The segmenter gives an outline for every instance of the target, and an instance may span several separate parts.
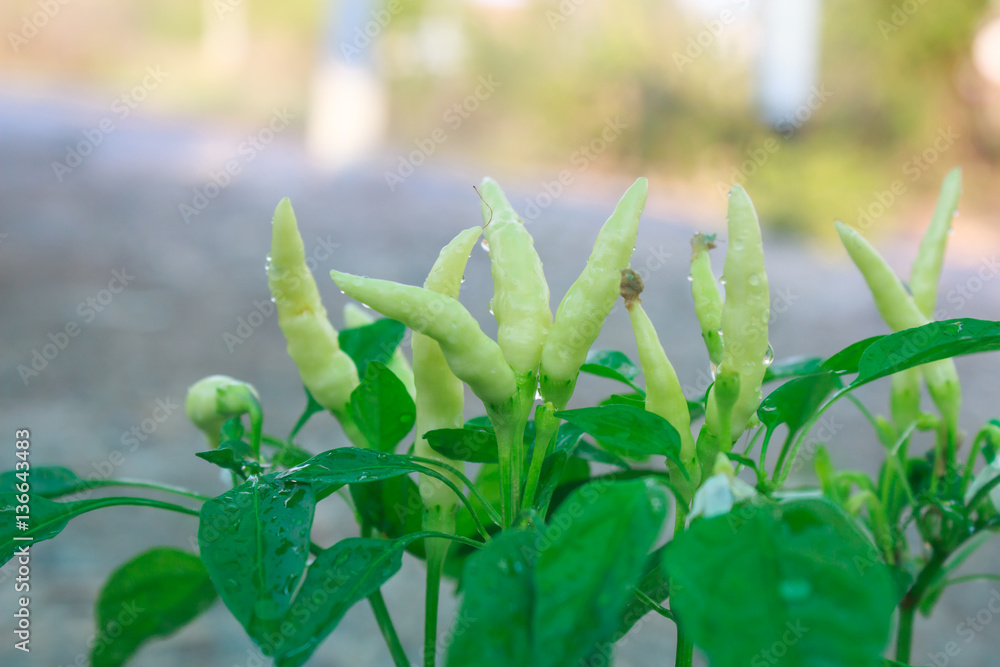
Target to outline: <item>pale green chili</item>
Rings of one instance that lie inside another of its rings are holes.
[[[621,271],[627,268],[635,246],[639,219],[646,203],[649,181],[640,177],[625,193],[599,233],[586,267],[570,288],[558,307],[551,330],[542,350],[540,377],[541,395],[557,409],[564,408],[573,392],[580,369],[592,344],[596,339],[619,294]]]
[[[910,288],[915,302],[920,311],[928,318],[933,317],[937,299],[937,293],[945,251],[962,190],[961,169],[955,168],[947,174],[943,182],[936,207],[930,224],[923,237],[911,271]]]
[[[490,178],[485,178],[479,186],[479,194],[483,199],[482,210],[485,237],[488,244],[494,290],[490,305],[498,325],[497,340],[510,366],[520,375],[530,374],[533,378],[539,366],[543,344],[552,324],[552,315],[549,304],[549,290],[532,237],[514,211],[498,184]]]
[[[272,244],[267,266],[268,284],[277,309],[279,325],[286,338],[288,353],[297,366],[302,382],[320,405],[333,412],[344,422],[351,393],[359,384],[357,369],[349,356],[340,349],[337,332],[328,319],[314,279],[306,263],[304,247],[290,202],[286,197],[277,205],[272,224]]]
[[[400,321],[415,331],[429,336],[438,342],[452,372],[470,387],[487,406],[502,406],[513,401],[516,392],[515,375],[508,365],[498,344],[483,333],[475,319],[456,299],[424,288],[331,271],[331,277],[345,294],[367,305],[386,316]]]
[[[679,433],[681,446],[680,458],[689,476],[690,482],[676,469],[674,464],[668,460],[672,481],[688,498],[697,487],[700,475],[694,440],[691,432],[688,406],[676,373],[658,337],[653,324],[643,308],[635,286],[641,284],[641,280],[630,269],[622,272],[623,277],[622,284],[630,289],[623,293],[637,345],[639,360],[645,381],[645,409],[665,419]]]
[[[722,362],[723,348],[723,340],[721,335],[723,299],[719,284],[712,270],[708,251],[716,247],[714,234],[710,235],[698,233],[691,240],[692,252],[690,264],[690,279],[694,306],[711,363],[716,367]]]
[[[882,318],[894,332],[926,325],[929,321],[916,304],[913,298],[885,260],[857,231],[838,221],[836,228],[844,246],[866,280]],[[941,414],[947,440],[943,454],[949,466],[954,460],[958,422],[961,403],[961,388],[953,359],[944,359],[920,366],[930,394]]]
[[[397,347],[390,358],[386,363],[386,367],[403,383],[411,397],[415,399],[415,386],[412,367],[401,347]],[[349,302],[343,307],[344,323],[346,328],[355,328],[365,326],[375,322],[375,318],[364,308],[360,307],[354,303]]]
[[[464,463],[447,458],[435,451],[423,436],[428,431],[446,428],[462,428],[463,422],[464,386],[451,370],[439,345],[434,339],[417,332],[412,336],[413,374],[416,390],[416,437],[414,455],[446,463],[461,471]],[[475,227],[460,233],[442,249],[424,284],[425,289],[457,299],[468,258],[481,233],[481,228]],[[432,476],[421,473],[418,480],[423,507],[422,530],[448,534],[455,533],[458,498],[446,484]],[[427,539],[426,544],[428,574],[425,601],[425,664],[431,667],[435,664],[437,615],[441,573],[450,544],[448,539]],[[457,485],[461,483],[457,474],[441,471]]]
[[[723,355],[718,374],[738,375],[739,393],[732,405],[731,414],[727,412],[715,397],[719,387],[718,381],[710,393],[706,413],[706,424],[718,435],[723,435],[723,424],[729,423],[729,438],[719,438],[725,451],[729,451],[732,441],[741,435],[760,404],[762,383],[770,358],[768,335],[768,323],[770,316],[770,301],[768,280],[765,269],[762,240],[757,214],[747,193],[741,186],[737,185],[730,190],[728,217],[728,243],[724,267],[725,300],[722,312]]]
[[[891,375],[890,409],[896,431],[899,434],[918,418],[920,411],[921,387],[920,382],[922,375],[920,368],[911,368]]]

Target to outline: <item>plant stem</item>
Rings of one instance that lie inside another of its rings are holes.
[[[896,661],[909,664],[912,641],[912,636],[914,621],[917,606],[907,607],[900,606],[900,610],[899,625],[896,646]]]
[[[675,657],[675,667],[692,667],[693,663],[694,644],[675,617],[675,625],[677,629],[677,641]],[[673,538],[676,539],[685,529],[685,525],[688,508],[677,502]]]
[[[378,590],[372,594],[368,598],[376,618],[380,630],[389,649],[396,667],[411,667],[399,639],[380,590]]]
[[[427,572],[425,606],[424,659],[424,667],[436,667],[436,651],[438,608],[441,575],[449,543],[443,540],[435,539],[429,539],[424,543],[427,550]]]
[[[896,647],[896,660],[909,665],[912,643],[912,637],[915,613],[927,589],[936,579],[939,572],[950,554],[944,551],[935,549],[930,559],[918,575],[914,583],[899,604],[900,616]]]
[[[545,457],[547,456],[551,441],[557,436],[561,420],[553,415],[554,409],[550,403],[537,408],[535,414],[536,435],[534,448],[524,491],[523,502],[524,507],[533,507]]]

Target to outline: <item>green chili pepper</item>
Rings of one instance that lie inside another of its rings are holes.
[[[913,298],[885,260],[857,231],[838,221],[835,226],[843,244],[856,265],[861,271],[873,295],[877,308],[886,324],[895,332],[928,324],[928,319],[917,306]],[[946,455],[947,461],[953,461],[959,414],[961,405],[961,389],[955,364],[952,359],[945,359],[920,366],[930,394],[941,414],[949,441]]]
[[[723,350],[723,342],[720,332],[722,324],[723,299],[718,282],[712,270],[708,251],[716,247],[714,234],[708,235],[698,233],[691,240],[692,252],[690,266],[690,278],[695,310],[700,324],[703,338],[712,364],[717,367],[722,362]]]
[[[508,365],[498,344],[483,333],[478,324],[465,307],[454,298],[423,288],[331,271],[331,277],[345,294],[367,305],[386,316],[400,321],[415,331],[429,336],[438,342],[452,372],[470,387],[475,394],[488,406],[501,406],[513,401],[516,391],[514,373]]]
[[[211,447],[216,448],[219,444],[221,427],[228,420],[248,413],[251,418],[252,437],[259,445],[260,431],[260,424],[262,416],[258,392],[252,385],[224,375],[212,375],[201,379],[188,388],[185,401],[185,411],[190,421],[204,433]]]
[[[622,272],[622,283],[627,289],[623,294],[636,340],[640,364],[644,375],[646,387],[645,409],[667,420],[679,434],[681,445],[680,457],[690,478],[690,483],[677,470],[671,469],[671,481],[678,487],[689,491],[688,496],[697,487],[700,475],[694,440],[691,432],[688,406],[676,373],[668,358],[651,321],[642,307],[638,293],[642,290],[640,277],[630,269]],[[674,464],[668,460],[668,467],[674,468]]]
[[[912,368],[891,375],[890,409],[897,434],[901,433],[920,415],[920,381],[922,374],[920,368]]]
[[[960,168],[954,168],[944,179],[931,223],[924,235],[911,271],[910,287],[915,302],[922,313],[930,319],[933,315],[937,300],[937,292],[946,246],[962,189]]]
[[[415,383],[417,387],[416,410],[416,432],[415,455],[440,460],[460,469],[462,464],[438,454],[422,436],[428,431],[445,428],[461,428],[463,423],[464,388],[462,382],[450,369],[438,343],[431,337],[415,332],[412,339]],[[481,233],[481,228],[476,227],[459,233],[441,252],[424,284],[425,289],[457,299],[466,262]],[[425,526],[425,530],[439,530],[453,533],[454,515],[457,499],[451,489],[438,479],[421,474],[420,481],[421,495],[428,510],[442,516],[450,515],[450,530],[444,530],[445,526],[439,525],[433,528]]]
[[[540,376],[541,394],[558,409],[564,408],[573,392],[580,369],[592,344],[596,339],[619,294],[621,271],[627,268],[635,246],[639,219],[644,208],[648,191],[648,179],[640,178],[625,193],[599,233],[586,267],[570,288],[558,307],[553,324],[542,350]]]
[[[337,332],[328,319],[314,279],[306,264],[304,247],[290,202],[286,197],[277,206],[272,224],[272,244],[268,264],[268,284],[277,309],[279,325],[286,338],[288,353],[297,366],[303,383],[319,404],[341,417],[345,414],[351,393],[359,384],[357,370],[351,358],[340,349]]]
[[[728,413],[715,397],[719,388],[718,381],[710,393],[706,413],[706,423],[716,434],[723,436],[724,424],[729,424],[729,439],[720,438],[723,447],[728,451],[732,441],[741,435],[761,403],[761,389],[767,366],[771,362],[768,338],[768,323],[770,316],[770,302],[768,280],[765,269],[761,234],[757,216],[750,198],[741,186],[735,185],[729,193],[728,230],[729,237],[724,269],[725,299],[722,312],[723,355],[718,374],[736,374],[739,378],[739,393],[732,405],[732,412]]]
[[[445,428],[462,428],[463,422],[464,388],[461,380],[455,376],[449,367],[439,344],[433,339],[421,333],[414,333],[412,339],[414,378],[417,389],[416,400],[416,430],[415,455],[441,461],[461,471],[464,463],[450,459],[435,451],[423,436],[428,431]],[[442,249],[424,284],[425,289],[457,299],[468,258],[481,233],[479,226],[460,233]],[[424,508],[422,526],[424,530],[452,534],[456,531],[456,511],[458,500],[452,490],[443,481],[425,474],[419,474],[419,489]],[[428,573],[427,594],[436,600],[441,572],[450,544],[450,540],[434,539],[426,542]],[[460,478],[447,471],[440,471],[450,477],[455,486],[461,484]]]
[[[530,375],[533,379],[538,368],[544,341],[552,324],[552,315],[549,304],[549,290],[532,237],[514,211],[500,187],[493,179],[485,178],[479,186],[479,194],[483,198],[482,211],[485,237],[488,244],[494,290],[490,305],[498,325],[497,340],[510,366],[521,376]]]
[[[386,367],[402,382],[411,398],[415,398],[415,386],[412,368],[401,347],[397,347],[390,358],[386,363]],[[375,318],[365,309],[349,301],[343,308],[345,328],[355,328],[365,326],[375,322]]]

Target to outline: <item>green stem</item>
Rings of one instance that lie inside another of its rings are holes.
[[[379,589],[368,597],[382,635],[389,649],[396,667],[411,667],[398,636],[383,597]]]
[[[119,479],[117,480],[108,480],[104,486],[116,486],[147,489],[165,492],[185,497],[202,502],[205,502],[213,498],[179,487],[140,480]]]
[[[517,469],[519,452],[523,462],[523,433],[526,420],[518,414],[519,396],[516,395],[510,403],[498,409],[486,409],[494,428],[498,443],[498,459],[500,476],[502,527],[509,528],[519,512],[519,503],[521,495],[521,477],[523,466]]]
[[[677,642],[675,656],[675,667],[692,667],[694,647],[693,641],[683,629],[680,623],[677,623],[675,618],[675,623],[677,630]],[[673,537],[675,540],[685,529],[685,525],[688,508],[679,503],[676,506],[676,512]]]
[[[427,555],[427,571],[425,605],[424,660],[424,667],[436,667],[436,651],[438,606],[440,591],[440,582],[445,558],[449,544],[436,539],[426,541]]]
[[[548,453],[551,442],[558,434],[561,420],[554,416],[554,408],[551,403],[537,407],[535,414],[535,423],[536,433],[535,444],[523,496],[523,506],[528,507],[534,507],[536,496],[544,461]]]
[[[915,613],[927,589],[936,579],[940,571],[950,554],[940,550],[935,549],[930,559],[918,575],[914,583],[900,602],[900,616],[896,647],[896,661],[909,664],[912,645],[912,636]]]

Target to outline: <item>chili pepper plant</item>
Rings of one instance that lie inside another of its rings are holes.
[[[586,266],[552,313],[548,285],[530,233],[494,180],[480,184],[482,224],[460,231],[433,262],[422,287],[331,271],[341,291],[385,317],[349,305],[340,332],[332,325],[308,267],[292,206],[284,199],[275,210],[267,277],[288,351],[304,383],[304,411],[288,435],[269,433],[257,390],[233,378],[212,375],[192,384],[185,411],[208,441],[197,457],[224,470],[232,487],[215,498],[150,482],[82,479],[66,468],[22,465],[2,475],[2,549],[5,563],[23,544],[13,518],[30,503],[32,541],[48,540],[81,513],[131,504],[184,513],[198,521],[198,552],[156,547],[121,565],[104,585],[95,608],[99,637],[90,655],[95,667],[134,663],[144,642],[182,628],[220,598],[261,652],[283,667],[303,666],[353,605],[368,601],[394,664],[558,667],[613,664],[616,643],[650,613],[676,625],[675,666],[688,667],[697,648],[713,667],[908,665],[916,614],[929,615],[944,589],[1000,573],[958,573],[964,562],[1000,525],[1000,420],[967,434],[959,429],[961,389],[952,357],[1000,349],[1000,322],[965,319],[933,321],[941,266],[961,187],[960,171],[949,173],[906,286],[861,234],[838,222],[839,237],[865,279],[890,333],[869,336],[830,356],[774,360],[768,341],[769,289],[758,217],[743,187],[730,190],[723,281],[708,261],[717,239],[700,233],[692,239],[690,287],[714,382],[705,395],[686,396],[666,353],[679,343],[660,339],[642,305],[643,280],[628,268],[648,190],[645,178],[630,186],[600,231]],[[872,441],[854,446],[880,447],[885,457],[877,476],[835,468],[824,445],[811,450],[816,483],[791,488],[788,481],[819,418],[839,401],[852,401],[871,423]],[[397,633],[380,588],[399,571],[405,553],[426,562],[425,643],[419,655],[406,655]],[[458,299],[467,260],[477,242],[489,248],[498,339],[489,338]],[[320,502],[347,503],[360,529],[325,548],[311,541],[315,508]],[[592,346],[618,299],[624,299],[639,358]],[[341,429],[352,445],[315,453],[299,446],[299,430],[312,418]],[[567,408],[576,386],[587,374],[616,380],[622,389],[594,406]],[[888,416],[877,416],[853,396],[857,388],[891,376]],[[457,579],[460,599],[456,618],[438,618],[441,578]],[[115,613],[124,600],[136,600],[141,611],[134,623],[115,629]],[[81,491],[114,487],[124,493],[66,500]],[[408,327],[412,332],[412,360],[399,348]],[[174,495],[173,502],[148,497],[150,490]],[[466,407],[466,387],[478,401]],[[671,664],[663,655],[645,664]]]

